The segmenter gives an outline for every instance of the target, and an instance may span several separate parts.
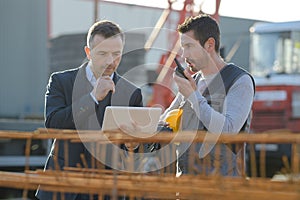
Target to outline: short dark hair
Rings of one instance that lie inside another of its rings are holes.
[[[111,21],[107,20],[102,20],[94,23],[90,28],[87,35],[87,43],[88,47],[91,47],[91,44],[95,35],[101,35],[105,38],[120,36],[124,44],[125,37],[124,34],[119,25]]]
[[[202,47],[205,43],[210,37],[214,38],[215,42],[215,51],[219,53],[220,43],[220,30],[217,21],[210,16],[205,14],[204,14],[194,17],[190,17],[186,19],[183,23],[178,26],[177,30],[181,33],[185,33],[192,30],[194,32],[194,36],[197,41],[198,39]]]

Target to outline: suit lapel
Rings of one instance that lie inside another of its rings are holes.
[[[86,69],[87,63],[85,63],[78,68],[78,72],[76,77],[73,78],[76,80],[73,80],[76,86],[76,90],[78,90],[78,97],[80,97],[87,93],[87,92],[92,91],[93,87],[92,86],[88,80],[86,76]]]

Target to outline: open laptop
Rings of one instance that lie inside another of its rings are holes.
[[[107,106],[105,111],[102,128],[102,131],[114,130],[119,129],[121,125],[125,125],[129,127],[132,127],[132,123],[134,122],[141,128],[140,131],[142,133],[153,133],[157,131],[158,124],[160,117],[162,113],[162,109],[157,107],[136,107],[114,106]]]

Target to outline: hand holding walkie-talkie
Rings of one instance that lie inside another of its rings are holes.
[[[177,66],[175,70],[176,75],[180,76],[180,77],[188,79],[185,75],[184,73],[184,69],[185,70],[177,59],[176,57],[174,60]]]

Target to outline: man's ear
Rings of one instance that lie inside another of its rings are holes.
[[[90,56],[91,51],[89,47],[87,45],[86,47],[85,45],[84,50],[86,54],[87,59],[90,60],[91,54]]]
[[[208,39],[205,43],[205,48],[207,51],[211,51],[215,49],[215,41],[213,37],[212,37],[208,38]]]

